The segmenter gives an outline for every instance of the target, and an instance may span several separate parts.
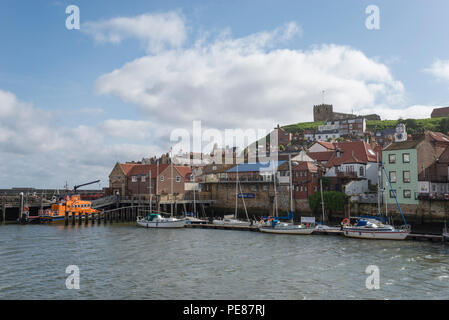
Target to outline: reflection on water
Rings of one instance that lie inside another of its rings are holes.
[[[426,242],[402,241],[376,241],[352,239],[336,236],[285,236],[250,232],[200,229],[164,230],[138,228],[133,224],[117,224],[105,226],[77,226],[71,227],[42,225],[30,226],[9,225],[0,227],[0,299],[7,299],[449,299],[449,245]],[[77,265],[80,269],[80,290],[67,290],[65,283],[67,275],[65,271],[68,265]],[[377,265],[380,270],[380,290],[369,290],[364,286],[368,275],[364,272],[368,265]]]

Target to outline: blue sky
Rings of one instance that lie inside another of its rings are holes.
[[[340,111],[379,112],[382,118],[414,117],[428,117],[433,106],[449,106],[449,2],[434,0],[431,6],[424,1],[167,1],[2,1],[0,5],[0,91],[14,96],[11,108],[30,114],[32,118],[21,120],[27,129],[11,124],[11,114],[0,119],[0,127],[8,138],[0,139],[0,156],[5,170],[0,175],[0,187],[23,185],[57,187],[67,180],[79,183],[78,179],[101,178],[106,187],[108,173],[116,161],[138,160],[142,157],[166,151],[171,143],[167,135],[175,128],[191,128],[191,120],[202,120],[205,127],[215,128],[244,127],[249,121],[259,128],[312,120],[312,104],[321,102],[321,90],[327,91],[325,100]],[[168,26],[173,26],[170,19],[182,21],[182,26],[162,40],[151,30],[120,30],[124,26],[115,23],[118,17],[128,18],[130,22],[143,15],[150,20],[161,15]],[[365,8],[372,3],[380,8],[380,30],[368,30],[365,26]],[[72,3],[80,8],[81,30],[67,30],[65,8]],[[98,41],[97,36],[109,32],[104,26],[107,22],[121,38],[121,42]],[[162,49],[150,50],[147,44],[156,38],[166,46]],[[339,56],[343,70],[336,64],[327,64],[330,57]],[[77,152],[63,156],[66,144],[76,147]],[[34,152],[24,150],[23,141],[33,141]],[[270,39],[261,46],[258,41],[268,34]],[[35,125],[40,128],[39,134],[27,127]],[[296,31],[287,36],[287,25]],[[255,49],[248,54],[245,49],[254,45]],[[85,150],[93,155],[78,156]],[[266,97],[257,101],[261,91]],[[198,49],[194,44],[203,39]],[[200,85],[188,85],[198,80]],[[274,90],[273,83],[281,83]],[[286,80],[286,70],[291,72]]]

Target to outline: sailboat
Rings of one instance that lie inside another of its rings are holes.
[[[170,218],[166,218],[162,217],[160,213],[152,213],[152,205],[150,205],[150,212],[144,217],[138,216],[136,221],[137,225],[142,227],[149,228],[184,228],[186,223],[186,219],[179,219],[173,217],[173,209],[171,212]],[[171,191],[173,195],[173,162],[171,162],[171,174],[172,182]],[[150,184],[151,186],[151,179]]]
[[[196,203],[195,188],[193,188],[193,212],[185,212],[184,215],[185,213],[186,224],[205,224],[209,221],[201,219],[198,217],[198,213],[196,209]]]
[[[448,240],[449,242],[449,231],[447,227],[449,223],[449,221],[446,221],[445,224],[442,235],[443,239],[443,241],[447,242]]]
[[[236,172],[236,189],[235,208],[235,212],[233,216],[231,215],[225,215],[223,219],[214,219],[212,224],[221,225],[243,226],[249,226],[252,224],[249,220],[249,219],[244,198],[242,196],[242,199],[246,215],[248,221],[244,221],[240,220],[237,218],[238,208],[238,198],[239,194],[243,195],[242,189],[239,180],[239,176],[238,165],[237,163]],[[239,186],[240,187],[240,194],[239,192]]]
[[[321,196],[322,216],[322,222],[315,227],[315,230],[320,231],[330,232],[334,233],[341,232],[341,227],[331,227],[326,225],[325,222],[325,218],[324,199],[323,194],[322,179],[320,179],[320,190]]]
[[[392,192],[398,208],[404,222],[404,225],[399,228],[395,228],[394,226],[383,223],[374,217],[372,218],[367,218],[363,217],[359,219],[356,226],[347,225],[343,227],[344,235],[347,237],[370,239],[397,240],[404,240],[410,232],[410,226],[406,222],[403,214],[397,199],[395,190],[393,189],[385,168],[381,161],[381,165]],[[381,215],[380,210],[380,201],[378,201],[379,216]],[[378,177],[381,177],[381,171],[378,170]],[[381,185],[378,182],[378,187]],[[379,160],[378,162],[378,169],[379,167]]]
[[[275,217],[267,217],[266,221],[262,221],[259,225],[259,231],[261,232],[275,234],[310,235],[315,229],[312,227],[307,227],[303,225],[293,225],[293,194],[292,181],[291,162],[291,158],[289,154],[290,185],[290,204],[291,206],[289,215],[287,218],[291,219],[291,223],[280,222],[281,217],[278,217],[277,196],[277,187],[276,189],[277,180],[275,171],[273,171],[274,193],[274,208]]]

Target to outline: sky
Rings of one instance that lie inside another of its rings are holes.
[[[228,129],[269,130],[276,126],[313,120],[312,106],[323,102],[334,105],[334,111],[361,114],[378,113],[382,119],[428,118],[433,108],[449,105],[449,2],[445,0],[421,1],[380,0],[254,1],[125,1],[0,0],[0,188],[22,187],[57,188],[101,179],[100,187],[108,187],[108,176],[116,162],[135,161],[167,152],[176,142],[177,132],[193,132],[194,121],[200,121],[203,132],[203,151],[210,135],[222,135]],[[77,5],[80,13],[80,28],[69,30],[66,25],[68,5]],[[371,4],[379,8],[379,29],[368,29],[366,8]]]

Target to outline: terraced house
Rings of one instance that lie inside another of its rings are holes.
[[[405,206],[405,211],[414,211],[420,202],[423,194],[429,195],[432,189],[431,185],[435,182],[441,182],[441,179],[447,180],[447,175],[440,177],[435,176],[434,169],[444,154],[449,145],[449,137],[440,133],[427,131],[422,135],[417,137],[413,140],[404,141],[391,144],[384,149],[382,153],[382,157],[386,172],[391,182],[392,187],[395,191],[399,203],[407,205],[415,205],[415,207],[409,207]],[[383,198],[388,203],[395,204],[393,193],[387,185]],[[384,187],[386,182],[385,173],[383,173]]]

